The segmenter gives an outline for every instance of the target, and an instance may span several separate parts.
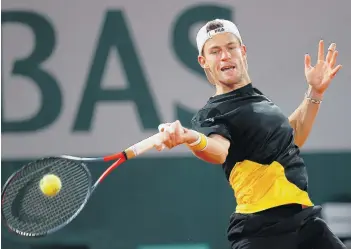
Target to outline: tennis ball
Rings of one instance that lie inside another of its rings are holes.
[[[41,190],[44,195],[52,197],[53,196],[57,195],[61,189],[62,186],[61,181],[59,177],[53,174],[47,174],[40,180],[40,184],[39,185]]]

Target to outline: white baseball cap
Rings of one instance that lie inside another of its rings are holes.
[[[203,47],[207,40],[211,38],[215,35],[221,33],[228,32],[234,34],[240,41],[242,44],[242,39],[238,29],[236,25],[232,22],[227,20],[221,19],[217,19],[213,20],[223,24],[223,26],[207,32],[206,27],[209,23],[208,21],[198,32],[196,37],[196,41],[199,54],[200,56],[202,51]]]

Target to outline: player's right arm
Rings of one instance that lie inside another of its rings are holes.
[[[186,143],[187,147],[191,150],[194,155],[200,159],[210,163],[217,164],[222,164],[224,163],[226,159],[228,154],[228,150],[230,146],[230,142],[225,138],[222,136],[217,134],[213,134],[208,137],[202,134],[199,134],[200,139],[203,139],[207,141],[204,142],[204,148],[200,148],[196,145],[190,146],[195,142],[191,143]],[[196,131],[191,130],[194,132]],[[196,142],[199,140],[195,141]]]
[[[159,130],[163,135],[163,144],[170,149],[180,144],[184,144],[191,150],[194,155],[200,159],[209,163],[216,164],[223,164],[227,157],[230,144],[228,139],[218,134],[213,133],[208,136],[194,130],[185,128],[181,125],[179,121],[172,122],[174,123],[163,124],[159,126]],[[157,148],[157,149],[161,150],[161,147]]]

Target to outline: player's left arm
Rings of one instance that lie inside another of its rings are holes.
[[[326,59],[324,59],[324,43],[322,40],[319,42],[318,59],[316,64],[313,68],[311,65],[311,59],[309,55],[305,55],[305,71],[306,79],[309,85],[309,88],[303,101],[300,105],[289,117],[289,121],[295,132],[295,144],[300,147],[305,143],[312,129],[316,117],[323,99],[323,95],[333,79],[342,66],[340,65],[335,66],[338,53],[336,49],[336,44],[332,43],[329,47]]]
[[[322,95],[321,95],[309,88],[309,90],[304,99],[298,108],[290,115],[289,120],[290,124],[294,130],[295,134],[294,139],[295,139],[295,143],[298,147],[302,147],[309,135],[311,131],[316,117],[319,110],[322,99]]]

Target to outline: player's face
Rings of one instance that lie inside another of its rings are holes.
[[[213,37],[206,42],[203,49],[203,56],[199,56],[199,62],[204,68],[208,68],[211,72],[216,81],[226,85],[231,85],[236,84],[241,82],[246,72],[246,50],[245,46],[240,44],[240,42],[236,36],[230,33],[221,33],[223,34],[218,34]]]

